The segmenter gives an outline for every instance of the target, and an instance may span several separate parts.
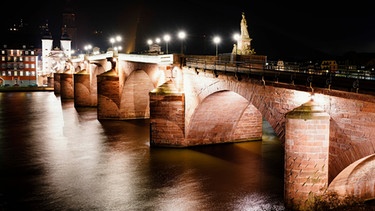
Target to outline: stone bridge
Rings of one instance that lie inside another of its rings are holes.
[[[73,98],[76,106],[97,106],[99,119],[125,120],[130,119],[150,119],[150,146],[155,147],[187,147],[201,145],[242,142],[262,139],[262,120],[268,121],[285,147],[285,201],[287,206],[305,206],[311,195],[323,195],[329,191],[334,191],[344,196],[352,195],[366,200],[375,199],[375,99],[373,94],[353,92],[315,87],[310,84],[306,86],[265,79],[259,75],[254,75],[230,71],[221,71],[189,66],[181,62],[181,58],[176,55],[152,56],[139,59],[122,54],[113,57],[93,58],[80,66],[86,67],[74,74],[60,73],[54,75],[55,93],[64,98]]]

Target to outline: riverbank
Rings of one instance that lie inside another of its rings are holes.
[[[54,91],[54,88],[52,87],[24,87],[18,86],[20,87],[0,87],[0,92],[20,92],[37,91]]]

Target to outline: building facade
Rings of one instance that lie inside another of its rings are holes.
[[[38,76],[37,72],[38,62],[38,53],[36,49],[28,49],[25,47],[22,49],[9,49],[5,48],[0,50],[0,54],[1,58],[0,63],[0,86],[38,86]]]

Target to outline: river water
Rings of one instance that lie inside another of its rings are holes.
[[[191,210],[285,210],[283,203],[283,148],[268,123],[263,123],[263,141],[206,146],[178,149],[149,147],[149,120],[140,120],[120,121],[114,120],[98,121],[96,108],[74,108],[74,100],[63,100],[52,92],[2,92],[0,96],[0,210],[156,210],[160,211]]]

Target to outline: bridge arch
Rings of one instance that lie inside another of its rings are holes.
[[[233,91],[225,90],[217,91],[204,98],[196,108],[191,118],[187,131],[187,140],[190,145],[195,145],[202,144],[202,140],[206,144],[221,143],[238,141],[260,140],[262,137],[262,117],[260,113],[249,101]]]
[[[213,72],[205,70],[198,70],[198,74],[196,70],[189,70],[184,72],[184,83],[186,98],[186,124],[191,131],[192,127],[192,120],[196,118],[194,112],[199,111],[197,108],[204,100],[214,93],[222,91],[230,91],[235,93],[247,101],[249,105],[251,105],[258,110],[260,115],[267,121],[268,121],[278,136],[281,142],[284,142],[285,128],[285,114],[295,108],[306,102],[310,99],[311,94],[307,92],[299,92],[295,90],[284,89],[280,89],[270,86],[264,86],[261,80],[257,81],[252,79],[239,81],[237,76],[217,75]]]
[[[161,85],[167,81],[167,76],[166,72],[170,67],[167,65],[159,65],[155,63],[147,63],[119,60],[118,72],[120,83],[120,84],[124,84],[133,71],[142,70],[147,74],[147,78],[150,80],[153,85],[154,89],[155,88]]]
[[[375,182],[374,178],[375,172],[375,153],[366,157],[362,158],[351,164],[338,174],[331,183],[328,188],[329,191],[335,192],[341,196],[345,196],[352,195],[362,199],[369,200],[373,200],[375,197]]]
[[[120,58],[111,59],[112,69],[98,75],[98,118],[101,119],[142,119],[150,117],[149,94],[152,90],[166,82],[168,78],[168,72],[170,73],[172,69],[170,64],[149,63],[137,61],[128,61]]]
[[[131,72],[122,85],[122,90],[120,98],[120,109],[119,107],[120,115],[120,119],[128,119],[145,118],[149,118],[150,116],[149,101],[149,97],[148,93],[155,88],[150,77],[144,70],[139,69]]]
[[[375,99],[370,95],[315,88],[313,96],[311,94],[311,87],[303,87],[290,84],[280,84],[276,82],[270,82],[264,83],[261,78],[247,77],[243,74],[241,80],[229,73],[225,73],[217,74],[213,71],[186,67],[184,69],[184,82],[186,98],[186,117],[185,124],[191,129],[190,122],[193,119],[195,110],[205,98],[213,93],[224,90],[232,91],[240,95],[257,108],[265,120],[269,122],[282,144],[284,144],[285,138],[285,133],[286,113],[307,102],[313,97],[325,111],[330,115],[329,183],[342,171],[349,165],[357,160],[375,153],[375,131],[373,130],[375,119]]]

